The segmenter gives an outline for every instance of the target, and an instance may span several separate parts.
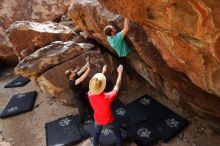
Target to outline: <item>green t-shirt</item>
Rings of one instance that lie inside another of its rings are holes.
[[[120,57],[124,57],[128,55],[128,54],[131,50],[127,45],[126,40],[125,42],[123,34],[122,32],[118,32],[116,35],[112,36],[108,36],[107,39],[108,42],[112,48],[116,51],[119,56]]]

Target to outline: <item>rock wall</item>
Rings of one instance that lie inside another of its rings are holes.
[[[220,1],[216,0],[209,1],[201,0],[171,0],[167,1],[153,0],[146,0],[142,1],[136,0],[115,0],[111,1],[99,0],[106,8],[113,12],[140,23],[148,34],[149,38],[159,50],[164,59],[169,66],[175,70],[186,74],[191,80],[195,84],[207,92],[220,96],[220,75],[216,76],[220,71],[219,41],[220,31],[219,10],[216,8],[220,7]]]
[[[83,30],[89,33],[90,37],[94,38],[100,43],[112,50],[107,44],[106,37],[102,30],[108,24],[114,24],[119,30],[122,28],[123,20],[118,14],[137,22],[130,22],[130,31],[127,40],[138,55],[134,58],[128,58],[131,65],[136,71],[156,88],[164,93],[171,99],[176,102],[184,102],[196,109],[214,116],[220,118],[220,87],[218,82],[220,77],[219,71],[219,60],[217,56],[217,52],[215,46],[218,44],[216,39],[219,33],[217,15],[217,11],[214,7],[214,1],[210,2],[194,1],[195,0],[183,1],[157,1],[121,0],[98,0],[74,0],[69,9],[69,15],[75,24],[79,25]],[[139,59],[143,67],[136,68],[141,65],[134,61]],[[215,0],[216,5],[219,5],[219,1]],[[98,3],[100,2],[103,6]]]
[[[24,20],[30,20],[38,22],[51,21],[59,21],[59,20],[63,14],[65,14],[70,4],[70,0],[53,0],[51,1],[45,0],[2,0],[0,2],[0,60],[4,61],[4,62],[12,65],[13,64],[17,64],[18,62],[18,58],[17,60],[16,55],[12,50],[12,46],[11,46],[7,36],[6,29],[12,24],[17,21]]]

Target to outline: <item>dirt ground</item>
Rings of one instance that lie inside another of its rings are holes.
[[[52,121],[64,116],[77,113],[76,109],[72,107],[64,105],[57,101],[52,98],[45,95],[39,91],[31,81],[26,86],[17,88],[4,88],[4,85],[16,77],[13,72],[13,69],[5,69],[0,71],[0,111],[2,111],[12,96],[19,93],[22,93],[36,90],[38,93],[37,99],[35,103],[34,109],[30,112],[25,113],[20,115],[4,119],[0,119],[0,146],[46,146],[45,128],[44,130],[45,123]],[[152,146],[220,146],[220,136],[210,128],[210,124],[217,129],[220,127],[220,124],[214,124],[205,120],[201,119],[194,115],[190,112],[186,111],[181,108],[176,106],[171,102],[164,97],[155,94],[154,97],[174,111],[186,118],[190,121],[190,125],[186,129],[173,139],[167,143],[160,141]],[[90,139],[87,139],[76,146],[90,146],[91,142]],[[135,143],[128,143],[127,146],[135,146]]]

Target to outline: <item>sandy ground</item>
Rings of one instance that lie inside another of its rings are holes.
[[[0,146],[46,146],[45,128],[44,130],[45,123],[52,121],[64,116],[77,113],[76,109],[72,107],[66,106],[56,101],[51,97],[49,97],[43,94],[36,88],[32,82],[29,82],[26,86],[12,89],[8,88],[4,88],[4,85],[15,78],[17,77],[14,74],[12,69],[6,69],[0,71],[0,111],[2,111],[12,96],[19,93],[22,93],[37,90],[38,94],[34,109],[30,112],[25,113],[20,115],[0,120]],[[220,136],[215,133],[210,127],[210,122],[201,119],[191,113],[184,110],[176,106],[171,102],[162,96],[155,94],[154,96],[164,104],[174,111],[178,113],[182,116],[186,118],[190,121],[190,125],[182,132],[168,143],[163,143],[161,140],[152,146],[220,146]],[[91,143],[90,139],[87,139],[76,146],[89,146]],[[220,124],[212,124],[212,127],[220,128]],[[125,146],[135,146],[135,143],[129,143]],[[151,95],[155,93],[152,92]]]

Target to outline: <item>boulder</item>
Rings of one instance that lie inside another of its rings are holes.
[[[18,60],[12,50],[12,47],[9,42],[5,30],[12,24],[17,21],[24,20],[34,21],[38,22],[51,21],[59,21],[62,15],[65,14],[70,4],[70,0],[62,0],[64,1],[56,0],[51,1],[43,0],[22,0],[24,1],[16,0],[4,0],[0,1],[0,53],[0,59],[9,64],[9,65],[13,65],[18,63]],[[9,53],[3,54],[2,53],[2,52],[11,52],[8,54]]]
[[[8,28],[9,38],[9,39],[12,44],[13,48],[20,60],[27,56],[36,50],[44,46],[49,44],[54,41],[67,41],[72,39],[77,36],[77,34],[73,32],[70,28],[57,23],[51,22],[47,22],[41,23],[25,21],[17,21]]]
[[[41,48],[36,51],[22,60],[17,66],[15,69],[15,74],[27,77],[35,78],[39,76],[43,73],[47,71],[48,69],[52,68],[57,65],[69,60],[75,57],[80,55],[94,47],[94,45],[87,43],[77,43],[74,41],[70,41],[64,42],[60,41],[56,41],[47,46]]]
[[[128,59],[133,69],[143,77],[156,88],[164,93],[171,99],[176,102],[180,103],[184,102],[191,106],[195,109],[209,114],[216,117],[220,118],[220,100],[219,75],[217,75],[219,71],[219,61],[213,47],[219,45],[215,45],[218,37],[218,25],[220,21],[217,21],[217,10],[214,6],[214,3],[219,4],[217,0],[211,2],[193,1],[174,1],[137,1],[139,0],[131,1],[120,0],[115,1],[93,0],[74,0],[69,9],[69,15],[73,20],[74,23],[89,33],[91,37],[95,39],[100,43],[112,50],[108,45],[106,38],[102,30],[107,24],[112,24],[121,29],[123,26],[123,16],[137,22],[130,21],[130,30],[127,38],[127,41],[138,54]],[[215,20],[216,27],[214,26],[211,20]],[[214,13],[209,12],[212,8]],[[99,2],[103,5],[102,7]],[[115,14],[120,14],[120,16]],[[203,20],[208,20],[207,22]],[[206,33],[208,34],[206,38]]]

